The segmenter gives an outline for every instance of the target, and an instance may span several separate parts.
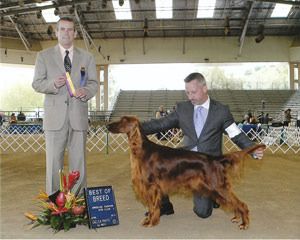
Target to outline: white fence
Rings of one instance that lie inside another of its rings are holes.
[[[40,152],[45,151],[45,141],[42,128],[38,125],[30,125],[23,127],[2,126],[0,129],[0,152],[8,153],[11,152]],[[286,153],[288,152],[296,154],[300,152],[300,128],[292,127],[269,127],[267,128],[259,129],[259,131],[252,129],[246,133],[254,142],[266,144],[268,149],[273,153],[280,152]],[[111,151],[129,151],[126,134],[112,134],[107,132],[105,126],[89,127],[87,142],[87,152],[104,152],[108,153]],[[181,146],[183,138],[180,130],[170,130],[162,135],[159,140],[156,135],[149,136],[149,139],[157,143],[175,148]],[[224,134],[224,151],[232,151],[237,149],[236,145]]]

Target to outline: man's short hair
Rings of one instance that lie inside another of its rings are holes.
[[[204,85],[206,85],[206,81],[204,77],[201,73],[197,72],[196,72],[189,74],[184,80],[185,83],[188,83],[194,80],[196,80],[200,83]]]
[[[74,31],[75,29],[75,22],[74,18],[66,16],[64,16],[60,17],[60,18],[57,22],[57,30],[60,22],[61,21],[65,21],[72,22],[74,25]]]

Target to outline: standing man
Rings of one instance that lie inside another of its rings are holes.
[[[35,91],[45,94],[43,127],[45,131],[46,147],[46,192],[50,195],[59,189],[59,169],[62,169],[64,165],[64,153],[67,146],[69,159],[69,171],[76,170],[80,171],[80,178],[73,189],[75,194],[82,194],[84,186],[86,188],[86,162],[85,158],[87,131],[88,127],[88,105],[87,101],[96,94],[98,87],[96,68],[94,57],[89,53],[81,49],[75,47],[73,43],[77,33],[75,29],[75,24],[73,18],[63,17],[57,22],[56,35],[58,39],[58,44],[54,47],[41,51],[37,56],[34,77],[32,85]],[[70,74],[75,90],[75,94],[71,96],[67,88],[66,80],[66,71]]]
[[[185,90],[189,101],[182,102],[178,103],[175,110],[164,118],[156,119],[143,123],[142,126],[145,134],[152,134],[174,128],[179,128],[183,131],[184,137],[183,143],[185,148],[189,150],[205,153],[216,156],[222,155],[222,143],[223,133],[226,132],[233,142],[243,149],[254,144],[237,126],[228,107],[210,98],[208,94],[208,90],[204,76],[198,72],[189,74],[184,80],[185,84]],[[213,208],[219,207],[212,199],[195,193],[193,197],[194,207],[194,211],[200,218],[208,218],[212,213]],[[162,198],[161,215],[168,215],[174,213],[173,206],[167,195]],[[256,158],[262,158],[263,154],[263,149],[257,149],[255,153]]]

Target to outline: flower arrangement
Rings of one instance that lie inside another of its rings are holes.
[[[67,231],[78,224],[87,225],[88,221],[85,209],[85,201],[83,197],[76,197],[71,191],[75,184],[78,180],[80,176],[79,171],[72,171],[67,175],[61,170],[59,171],[60,181],[60,190],[49,196],[45,192],[41,191],[37,197],[37,200],[40,204],[42,211],[38,216],[28,212],[24,215],[33,222],[30,222],[33,224],[32,228],[36,227],[40,225],[48,225],[52,228],[57,232],[63,229]]]

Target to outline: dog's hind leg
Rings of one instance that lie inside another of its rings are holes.
[[[146,198],[146,203],[148,207],[149,213],[142,222],[142,225],[146,227],[149,227],[154,226],[158,224],[160,220],[160,210],[162,194],[160,189],[157,185],[153,184],[147,189]]]

